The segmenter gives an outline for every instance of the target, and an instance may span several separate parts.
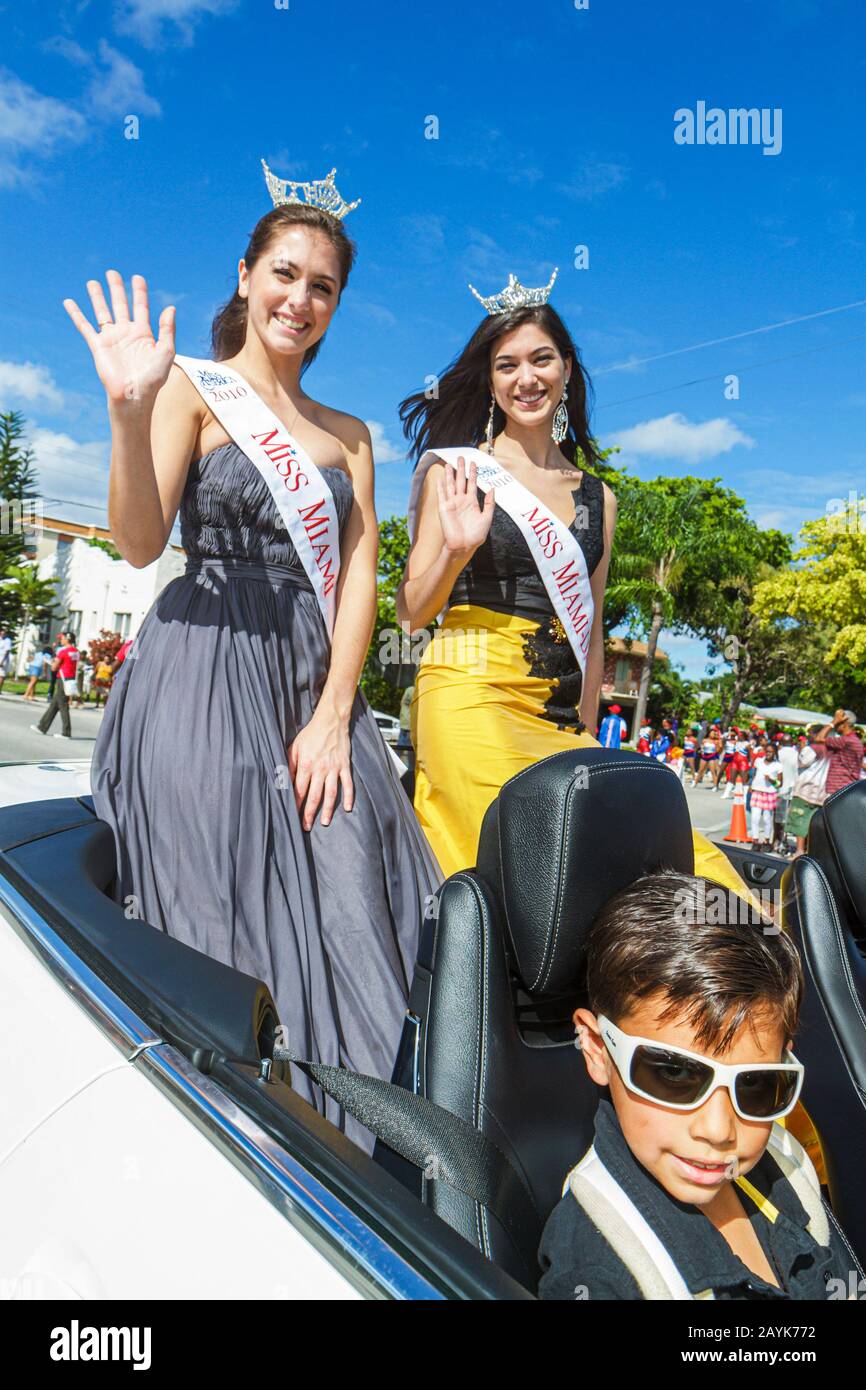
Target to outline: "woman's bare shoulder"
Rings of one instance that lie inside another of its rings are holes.
[[[616,495],[610,487],[604,480],[600,480],[604,502],[605,510],[616,514],[617,502]]]
[[[168,376],[157,396],[157,401],[161,402],[163,411],[167,408],[171,412],[194,417],[202,422],[209,413],[206,403],[185,372],[177,362],[173,362]]]
[[[364,445],[372,451],[372,441],[370,431],[366,423],[357,417],[318,402],[314,402],[314,412],[316,423],[323,429],[335,436],[342,446],[353,456],[358,454]]]

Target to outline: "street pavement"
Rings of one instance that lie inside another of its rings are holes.
[[[38,723],[49,702],[43,697],[30,702],[17,695],[0,692],[0,763],[40,762],[50,758],[87,759],[92,756],[93,747],[103,716],[104,708],[71,708],[72,739],[53,738],[61,729],[59,714],[55,719],[46,737],[28,728],[30,723]],[[686,782],[685,789],[693,826],[712,839],[722,839],[730,825],[733,800],[722,800],[721,790],[716,794],[707,785],[692,789]]]
[[[70,708],[72,735],[70,739],[52,737],[62,731],[59,713],[55,718],[46,736],[29,729],[29,723],[39,723],[49,703],[44,697],[25,702],[22,696],[2,692],[0,696],[0,763],[40,762],[48,759],[55,760],[59,758],[86,759],[91,757],[95,740],[105,708]]]
[[[712,840],[721,840],[730,827],[733,804],[733,797],[722,800],[723,781],[718,792],[714,792],[708,784],[693,788],[686,782],[685,789],[693,827]]]

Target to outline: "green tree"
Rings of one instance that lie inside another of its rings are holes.
[[[681,726],[690,720],[699,704],[697,700],[698,684],[686,678],[680,670],[673,668],[669,662],[657,661],[654,667],[652,680],[649,688],[647,708],[647,720],[655,727],[659,727],[664,717],[678,716]]]
[[[123,559],[120,553],[117,549],[110,541],[97,537],[92,537],[87,539],[87,544],[94,548],[98,548],[104,551],[111,559],[116,560]]]
[[[393,653],[395,647],[416,650],[417,642],[403,642],[398,630],[396,610],[396,593],[402,579],[410,547],[406,517],[390,516],[379,523],[379,548],[377,586],[377,612],[372,638],[360,679],[361,688],[372,707],[387,713],[398,715],[403,686],[411,682],[411,672],[408,667],[397,667],[393,661],[380,661],[380,652]]]
[[[793,620],[794,624],[811,629],[816,624],[831,632],[831,639],[823,655],[824,665],[832,669],[838,677],[862,691],[866,683],[866,503],[862,500],[842,513],[827,516],[806,523],[800,533],[801,547],[794,553],[790,567],[773,575],[757,585],[754,596],[754,611],[759,618],[770,624]]]
[[[790,540],[784,533],[771,529],[763,530],[748,516],[743,501],[730,492],[724,512],[716,521],[717,550],[707,568],[695,564],[680,596],[692,632],[708,641],[711,656],[730,665],[731,679],[725,682],[721,718],[726,724],[734,720],[743,700],[767,703],[765,690],[789,680],[793,664],[805,654],[782,634],[768,633],[756,616],[752,606],[755,584],[790,560]]]
[[[718,660],[709,668],[717,677],[717,689],[721,698],[720,715],[724,722],[733,722],[744,705],[754,707],[788,705],[799,707],[811,707],[824,705],[827,699],[817,694],[817,683],[810,677],[821,663],[812,638],[805,630],[779,624],[761,624],[753,613],[743,629],[743,639],[730,663],[731,670],[718,671]],[[723,660],[725,655],[710,646],[715,656]]]
[[[629,480],[627,470],[610,461],[621,451],[619,445],[601,450],[594,439],[599,455],[599,462],[588,469],[582,450],[577,449],[575,459],[576,466],[583,468],[597,476],[608,485],[617,497],[618,503],[620,484]],[[628,606],[618,592],[614,593],[608,583],[605,596],[603,616],[603,630],[606,640],[614,630],[626,622],[628,615]],[[613,552],[619,548],[623,519],[620,509],[613,541]]]
[[[2,619],[12,632],[32,622],[38,624],[46,617],[50,617],[56,604],[56,579],[39,579],[37,562],[25,562],[7,566],[5,576],[0,582],[0,610],[9,616]]]
[[[693,628],[686,593],[693,589],[698,575],[706,582],[712,574],[724,574],[727,561],[719,537],[722,515],[731,495],[714,479],[660,477],[648,483],[619,472],[616,482],[618,517],[608,582],[610,609],[623,615],[635,635],[646,637],[647,652],[643,661],[635,717],[636,728],[645,721],[650,686],[660,633],[665,626],[677,632]]]
[[[605,610],[606,628],[623,622],[647,637],[649,650],[642,674],[641,692],[649,687],[657,636],[662,627],[688,631],[707,640],[711,655],[731,665],[732,677],[717,689],[721,716],[733,719],[743,699],[762,701],[761,686],[778,686],[802,656],[784,636],[771,641],[752,610],[753,586],[763,577],[790,561],[790,540],[778,530],[762,530],[749,516],[743,499],[716,479],[660,477],[642,484],[606,458],[598,471],[618,497],[619,507]]]
[[[31,512],[31,503],[39,497],[32,450],[23,446],[24,428],[23,416],[17,411],[0,412],[0,578],[7,575],[11,567],[17,566],[26,547],[25,535],[20,522]],[[19,613],[11,605],[12,589],[0,589],[0,621],[13,628],[20,619]]]

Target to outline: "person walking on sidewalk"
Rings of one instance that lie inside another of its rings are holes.
[[[33,702],[35,698],[35,690],[38,681],[44,678],[44,669],[46,664],[50,664],[53,658],[53,652],[45,648],[40,648],[34,654],[27,668],[28,683],[22,698],[26,701]]]
[[[2,692],[2,688],[9,671],[11,660],[11,654],[13,642],[6,627],[0,625],[0,692]]]
[[[76,674],[79,656],[73,631],[59,634],[61,643],[52,662],[52,670],[57,674],[53,696],[49,705],[39,723],[30,725],[31,729],[46,735],[50,726],[59,711],[61,717],[62,733],[54,736],[72,738],[68,698],[77,691]]]

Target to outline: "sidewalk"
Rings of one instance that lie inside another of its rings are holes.
[[[31,705],[42,704],[46,706],[50,703],[50,697],[39,693],[29,700],[25,700],[23,694],[8,691],[0,691],[0,700],[6,700],[17,703]],[[95,712],[103,711],[105,707],[104,699],[99,707],[93,702],[86,703],[79,705],[71,701],[69,707],[77,712],[85,712],[89,710]]]

